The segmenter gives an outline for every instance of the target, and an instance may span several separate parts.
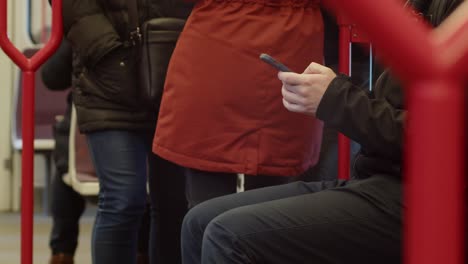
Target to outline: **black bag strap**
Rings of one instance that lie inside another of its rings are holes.
[[[133,46],[134,46],[138,43],[140,43],[142,38],[141,31],[139,23],[138,9],[137,4],[137,0],[127,0],[127,4],[129,23],[129,44]]]

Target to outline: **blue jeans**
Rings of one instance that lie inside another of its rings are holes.
[[[97,213],[92,238],[92,259],[94,264],[121,263],[136,263],[138,232],[141,220],[145,210],[147,195],[146,187],[147,177],[147,157],[150,152],[151,137],[143,133],[124,131],[111,130],[91,133],[87,134],[88,141],[92,158],[100,183],[100,188]]]
[[[109,130],[87,134],[91,154],[100,183],[100,189],[97,214],[93,232],[92,245],[92,256],[94,264],[120,263],[131,264],[136,262],[138,231],[147,201],[147,175],[149,175],[149,181],[151,204],[151,216],[149,250],[151,263],[180,263],[180,231],[183,218],[187,210],[187,206],[184,193],[184,184],[185,180],[182,168],[151,153],[153,133],[117,130]]]

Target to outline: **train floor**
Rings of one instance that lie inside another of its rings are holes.
[[[20,213],[0,213],[0,264],[16,264],[20,263],[20,241]],[[34,219],[34,239],[33,264],[49,264],[50,252],[48,244],[52,221],[50,216],[48,216],[43,213],[36,213]],[[84,264],[91,264],[91,249],[90,245],[91,239],[91,233],[94,220],[95,210],[96,210],[94,206],[90,204],[80,221],[80,230],[79,243],[75,258],[75,263]]]

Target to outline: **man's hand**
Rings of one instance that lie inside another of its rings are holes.
[[[287,72],[280,72],[277,77],[283,82],[282,91],[284,105],[289,111],[294,112],[303,113],[309,115],[315,115],[319,104],[325,92],[329,85],[336,76],[336,75],[331,69],[317,63],[312,62],[302,74]]]

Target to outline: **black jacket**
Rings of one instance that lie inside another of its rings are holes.
[[[70,43],[64,39],[57,50],[44,64],[41,68],[41,74],[42,80],[48,89],[61,91],[70,88],[72,83],[72,51]]]
[[[378,174],[401,176],[401,169],[403,142],[403,131],[406,113],[403,104],[403,93],[398,82],[386,72],[378,79],[372,94],[370,94],[362,89],[353,85],[346,76],[340,76],[334,79],[325,93],[318,108],[317,117],[329,125],[360,144],[362,148],[355,160],[353,166],[354,174],[361,178],[367,177]]]
[[[129,36],[128,15],[126,6],[127,0],[63,0],[64,33],[71,43],[74,51],[73,60],[73,98],[77,109],[80,132],[89,132],[107,129],[120,129],[131,130],[154,129],[157,115],[157,109],[149,109],[140,105],[137,98],[135,67],[132,67],[131,59],[135,52],[124,45]],[[137,0],[138,4],[141,23],[151,18],[162,17],[173,17],[186,18],[190,12],[191,6],[183,3],[183,0]]]

